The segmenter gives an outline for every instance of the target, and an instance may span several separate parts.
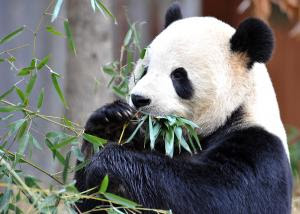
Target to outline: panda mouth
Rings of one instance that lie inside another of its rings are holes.
[[[150,115],[156,117],[161,116],[165,116],[168,114],[163,113],[155,108],[148,106],[149,107],[145,107],[138,109],[138,111],[144,114]]]

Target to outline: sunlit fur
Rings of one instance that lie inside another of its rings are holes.
[[[199,134],[203,136],[209,135],[226,122],[231,113],[242,105],[246,114],[243,125],[245,127],[252,125],[258,125],[263,127],[268,131],[279,137],[282,142],[288,155],[286,135],[281,121],[277,102],[273,87],[265,65],[260,63],[255,63],[249,72],[247,65],[248,60],[246,54],[235,53],[230,50],[230,39],[236,30],[224,22],[211,17],[193,17],[180,20],[174,22],[155,38],[148,48],[147,53],[144,59],[138,62],[130,83],[131,93],[143,96],[151,99],[151,104],[141,109],[142,111],[157,115],[175,114],[179,116],[183,116],[196,122],[200,127]],[[188,78],[191,80],[194,90],[194,96],[189,100],[181,99],[176,93],[170,77],[171,72],[178,67],[184,67],[188,74]],[[139,80],[144,66],[148,66],[147,74]],[[130,98],[128,102],[132,105]]]

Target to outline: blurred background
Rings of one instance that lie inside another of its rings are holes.
[[[50,24],[63,31],[63,18],[69,18],[77,50],[76,56],[68,51],[65,39],[51,36],[45,31],[45,27],[50,23],[51,16],[40,18],[50,1],[46,0],[11,0],[0,2],[0,38],[24,24],[28,30],[16,39],[2,46],[0,51],[26,44],[28,46],[11,53],[18,59],[15,63],[15,67],[23,67],[29,64],[32,58],[33,32],[41,21],[40,29],[37,35],[36,44],[36,56],[42,58],[51,53],[51,59],[49,64],[53,70],[63,76],[62,84],[66,98],[71,108],[66,110],[58,101],[57,96],[51,84],[51,79],[47,73],[40,75],[32,97],[37,97],[41,88],[45,88],[47,95],[42,111],[45,115],[67,116],[67,118],[83,126],[88,116],[96,109],[106,103],[117,98],[107,87],[109,77],[101,71],[101,66],[120,58],[120,50],[130,23],[137,22],[137,28],[141,32],[142,46],[146,46],[163,29],[165,11],[172,0],[119,0],[103,1],[116,17],[117,25],[108,17],[104,17],[101,13],[93,11],[88,0],[82,1],[65,0],[57,20]],[[300,77],[300,4],[298,0],[180,0],[184,16],[213,16],[235,27],[245,18],[249,16],[258,16],[270,24],[275,34],[276,46],[272,59],[268,64],[269,71],[277,94],[282,118],[290,135],[290,143],[294,145],[298,144],[299,138],[297,131],[300,127],[300,101],[299,97],[300,87],[299,81]],[[17,81],[15,73],[11,72],[11,65],[7,63],[0,63],[0,95]],[[34,160],[47,169],[55,171],[57,166],[51,162],[50,152],[42,151],[32,156]],[[37,125],[46,131],[58,129],[55,125],[38,120]],[[10,101],[17,103],[19,98],[11,94]],[[8,124],[9,122],[0,122],[0,126]],[[296,148],[300,154],[300,145]],[[42,180],[44,175],[40,175]]]

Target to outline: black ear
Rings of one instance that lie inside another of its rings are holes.
[[[172,4],[168,9],[165,16],[165,28],[166,28],[173,22],[177,20],[182,19],[182,15],[180,7],[180,5],[176,2]]]
[[[235,52],[246,53],[249,58],[248,67],[251,68],[254,62],[258,62],[263,63],[267,62],[270,59],[274,45],[274,40],[272,30],[262,21],[258,19],[254,18],[248,18],[241,23],[232,37],[230,41],[231,45],[231,50]]]

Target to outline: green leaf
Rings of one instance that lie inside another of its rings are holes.
[[[0,63],[4,62],[5,60],[6,59],[0,58]]]
[[[189,125],[194,128],[199,128],[199,126],[193,122],[189,120],[182,118],[178,118],[178,120],[184,123]]]
[[[35,58],[31,60],[30,67],[31,67],[35,68],[36,66],[37,60]]]
[[[9,128],[11,133],[15,133],[23,124],[24,123],[26,122],[26,119],[20,119],[14,122],[9,124],[8,127]]]
[[[28,127],[24,128],[24,132],[25,133],[21,136],[23,137],[18,137],[19,146],[18,147],[18,153],[23,154],[24,154],[25,151],[27,147],[29,140],[29,134],[26,129],[28,129],[26,128]],[[23,129],[22,126],[20,129],[20,132],[22,132],[23,130],[21,130],[22,129]],[[27,125],[28,124],[24,123],[25,124]]]
[[[31,67],[26,67],[21,69],[19,73],[16,75],[21,76],[25,76],[31,73],[32,71],[35,67],[29,66]]]
[[[111,65],[106,65],[102,67],[103,72],[111,76],[114,76],[116,72],[113,66]]]
[[[28,83],[26,87],[25,93],[27,97],[29,96],[35,84],[37,77],[37,75],[35,74],[30,77],[32,78],[30,78]]]
[[[57,149],[64,147],[73,142],[78,139],[77,138],[76,136],[72,136],[70,137],[69,137],[58,143],[54,145],[54,148]]]
[[[29,187],[32,188],[39,188],[39,185],[37,184],[39,181],[36,177],[30,176],[26,176],[24,179],[25,184]]]
[[[14,112],[22,110],[23,108],[19,106],[0,106],[0,112]]]
[[[145,48],[144,47],[140,53],[140,59],[144,59],[146,52],[147,49]]]
[[[125,38],[124,39],[123,45],[126,47],[128,46],[132,37],[132,33],[133,35],[131,27],[126,34]]]
[[[100,138],[96,136],[85,133],[84,132],[83,137],[84,139],[93,144],[97,146],[99,146],[103,147],[105,143],[106,145],[107,141],[107,140]]]
[[[73,146],[72,145],[71,150],[77,159],[77,160],[82,161],[84,161],[84,156],[82,152],[81,151],[78,146]]]
[[[50,57],[50,55],[47,55],[47,56],[43,58],[37,66],[38,71],[39,70],[43,68],[48,62]]]
[[[52,154],[54,158],[57,157],[57,158],[61,164],[65,165],[65,160],[62,154],[54,148],[54,146],[50,139],[46,137],[46,141],[45,142],[48,147],[52,152]]]
[[[155,144],[156,140],[159,135],[161,129],[161,125],[158,123],[155,124],[153,128],[152,121],[151,123],[151,127],[150,124],[151,116],[149,116],[149,127],[150,143],[150,148],[153,150],[155,148]]]
[[[56,91],[59,96],[59,97],[62,102],[64,106],[64,107],[68,109],[68,106],[63,94],[63,93],[59,85],[57,78],[58,76],[54,73],[52,73],[51,76],[52,82]]]
[[[27,99],[25,95],[21,89],[16,86],[15,87],[16,93],[17,93],[19,97],[22,101],[24,104],[26,100]]]
[[[57,30],[54,26],[50,25],[47,25],[46,27],[46,31],[54,35],[64,37],[64,34]]]
[[[112,87],[113,92],[117,94],[118,96],[122,97],[126,97],[127,93],[127,92],[122,91],[121,89],[115,86]]]
[[[37,108],[40,109],[42,107],[44,98],[44,88],[42,88],[40,93],[38,97],[37,104]]]
[[[134,131],[133,132],[130,137],[126,140],[125,144],[130,142],[134,137],[140,128],[143,124],[147,118],[149,116],[145,115],[141,120]]]
[[[99,0],[95,0],[96,5],[99,10],[102,11],[113,19],[115,24],[117,24],[117,21],[115,17],[110,11],[110,10],[107,9],[103,3]]]
[[[107,214],[126,214],[115,207],[111,207],[113,208],[109,208],[107,211]]]
[[[132,209],[137,207],[138,205],[138,204],[132,201],[116,195],[111,193],[104,193],[103,195],[109,200],[110,200],[114,203],[125,206],[125,207],[132,208]]]
[[[71,155],[71,151],[69,151],[66,156],[65,161],[63,172],[63,183],[65,184],[67,180],[67,178],[69,166],[70,159]]]
[[[165,136],[165,150],[167,155],[172,158],[173,157],[174,149],[174,131],[171,129],[167,130],[166,129]]]
[[[1,95],[0,96],[0,100],[2,100],[6,97],[11,93],[14,91],[15,86],[13,86]]]
[[[61,8],[63,1],[64,0],[57,0],[55,5],[51,20],[52,23],[57,17]]]
[[[168,120],[168,124],[171,126],[173,126],[176,122],[176,117],[172,116],[166,116],[167,120]]]
[[[0,40],[0,45],[1,45],[11,40],[17,36],[21,33],[23,33],[21,32],[25,29],[24,25],[23,27],[21,27],[5,36]]]
[[[70,28],[69,22],[68,21],[64,21],[64,27],[67,38],[68,46],[71,51],[72,49],[72,51],[76,56],[76,50],[75,45],[72,34]]]
[[[33,145],[34,147],[40,150],[42,150],[42,148],[36,139],[30,134],[29,135],[29,144]]]
[[[180,147],[181,145],[184,149],[190,153],[192,153],[189,146],[183,136],[182,133],[183,132],[181,127],[175,127],[175,128],[174,132],[178,140]]]
[[[105,175],[105,176],[102,181],[100,187],[99,192],[101,193],[105,193],[106,192],[108,187],[109,181],[108,175]]]

